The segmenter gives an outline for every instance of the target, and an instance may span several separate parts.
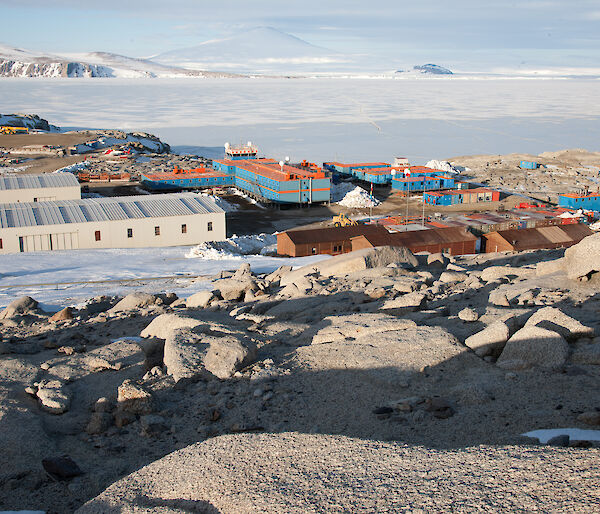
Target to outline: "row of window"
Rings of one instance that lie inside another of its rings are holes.
[[[95,233],[95,241],[101,241],[101,231],[97,230]],[[155,236],[160,236],[161,233],[160,226],[155,226],[154,229]],[[133,238],[133,228],[127,228],[127,238]],[[186,235],[187,231],[187,224],[181,224],[181,233]],[[209,232],[213,231],[213,222],[207,222],[207,231]],[[0,241],[0,249],[2,248],[1,243],[1,238]]]

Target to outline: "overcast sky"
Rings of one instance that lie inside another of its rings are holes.
[[[406,62],[434,62],[445,65],[469,68],[479,63],[516,68],[522,66],[556,66],[600,67],[600,0],[527,0],[511,1],[489,0],[370,0],[259,0],[252,1],[230,0],[0,0],[0,42],[21,48],[54,52],[108,51],[140,57],[197,44],[210,39],[221,38],[259,26],[270,26],[299,37],[311,43],[344,53],[377,55]]]

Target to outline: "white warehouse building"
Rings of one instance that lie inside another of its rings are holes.
[[[226,238],[225,213],[212,199],[192,193],[169,194],[87,199],[34,203],[13,203],[0,205],[0,254],[37,251],[72,249],[162,247],[197,244],[208,241],[221,241]]]
[[[47,201],[70,200],[81,199],[81,190],[80,185],[74,174],[66,173],[57,173],[37,175],[8,175],[0,176],[0,203],[38,202]]]

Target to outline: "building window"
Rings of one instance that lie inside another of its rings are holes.
[[[311,250],[311,253],[314,255],[318,254],[317,253],[317,248],[313,247]]]
[[[133,236],[133,230],[132,228],[128,228],[127,231],[127,236],[128,238],[132,238]]]
[[[187,226],[186,224],[182,224],[181,227],[181,232],[182,234],[186,234],[187,232]]]
[[[100,241],[101,239],[101,231],[97,230],[96,232],[95,230],[95,241]]]
[[[207,222],[207,229],[209,232],[213,230],[213,222]]]
[[[154,229],[155,236],[159,236],[160,234],[160,228],[159,226],[155,226]]]
[[[0,249],[3,249],[3,242],[1,238],[0,239]]]
[[[34,197],[33,200],[33,202],[38,202],[38,198]]]

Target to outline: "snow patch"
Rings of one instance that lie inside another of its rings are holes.
[[[589,430],[574,428],[560,428],[556,429],[541,429],[532,431],[522,434],[524,436],[538,439],[543,444],[547,443],[552,438],[561,435],[568,435],[571,441],[600,441],[600,430]]]
[[[77,163],[60,168],[54,171],[53,173],[72,173],[86,169],[89,165],[89,162],[85,161],[79,163]]]
[[[276,250],[277,239],[276,234],[266,234],[262,233],[257,235],[240,236],[234,235],[230,238],[224,241],[202,243],[193,248],[186,254],[186,258],[198,258],[210,260],[239,259],[243,255],[266,255],[274,253]]]
[[[380,204],[381,202],[360,187],[358,185],[345,194],[341,200],[337,202],[338,205],[350,208],[355,208],[374,207]]]
[[[427,167],[444,171],[444,172],[454,174],[458,174],[464,171],[469,171],[468,168],[452,165],[450,162],[437,160],[430,160],[424,165]]]

